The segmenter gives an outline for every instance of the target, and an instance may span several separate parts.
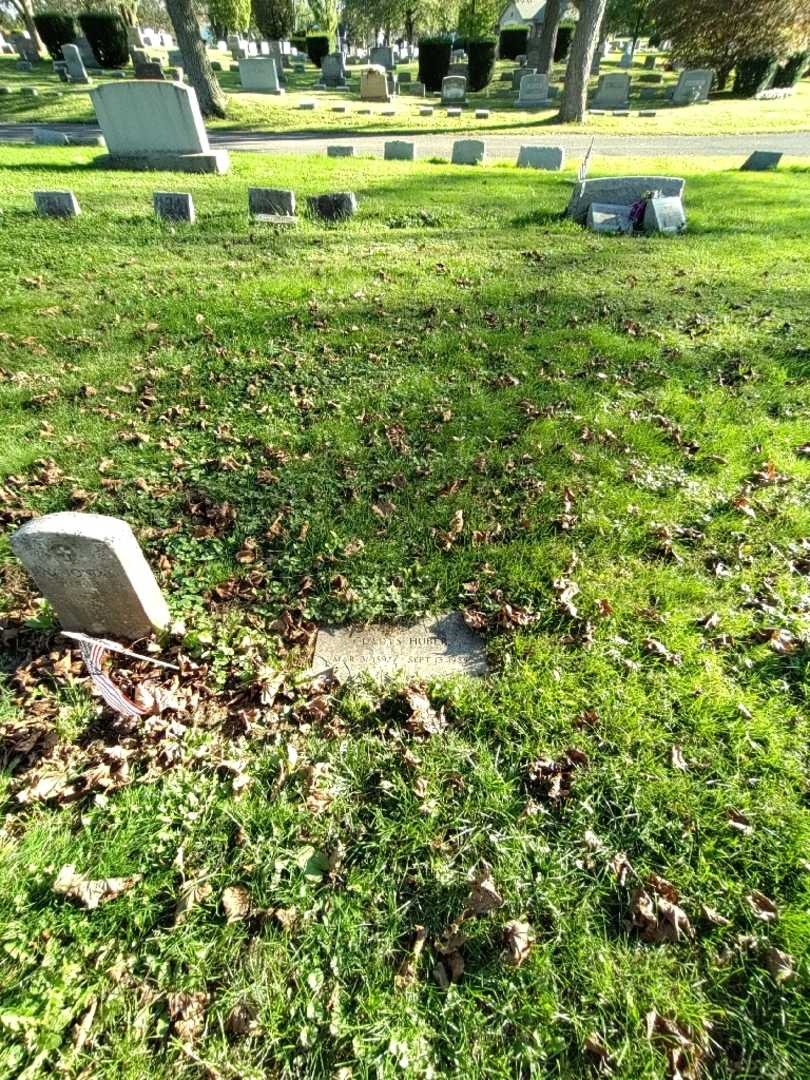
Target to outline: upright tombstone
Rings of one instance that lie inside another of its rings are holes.
[[[415,156],[415,143],[411,141],[399,140],[391,140],[384,143],[384,160],[390,160],[413,161]]]
[[[677,105],[684,105],[708,103],[710,91],[715,72],[711,69],[689,69],[681,72],[679,79],[672,96],[673,103]]]
[[[11,35],[11,42],[22,60],[33,64],[39,60],[39,53],[35,44],[26,30],[20,32],[16,32]]]
[[[346,219],[353,216],[357,209],[357,199],[354,192],[340,192],[307,197],[308,208],[313,217],[317,217],[328,221],[334,221]]]
[[[134,74],[136,79],[147,80],[165,81],[165,76],[161,64],[153,61],[139,62],[134,65]]]
[[[256,56],[240,59],[238,63],[240,80],[241,85],[244,90],[252,92],[279,95],[286,93],[280,86],[278,69],[275,59],[271,57]]]
[[[442,78],[441,99],[443,105],[455,106],[464,104],[466,97],[466,89],[467,81],[465,77],[450,75]]]
[[[120,519],[98,514],[65,512],[46,515],[28,522],[11,537],[11,546],[53,608],[65,630],[134,640],[148,634],[153,628],[164,629],[170,621],[168,608],[151,570],[129,525]]]
[[[633,232],[633,223],[631,217],[631,209],[629,205],[602,203],[591,203],[588,208],[585,224],[588,229],[598,233],[617,234],[629,234]]]
[[[285,56],[281,42],[277,40],[271,40],[267,42],[268,53],[266,54],[275,62],[277,69],[280,83],[284,83],[284,56]]]
[[[353,145],[349,144],[333,144],[326,147],[327,157],[334,158],[340,158],[353,157],[355,153],[355,149]]]
[[[526,65],[521,65],[511,73],[512,86],[512,90],[519,93],[521,80],[527,75],[537,74],[537,70]]]
[[[108,155],[96,159],[95,163],[108,167],[140,170],[157,169],[173,169],[178,171],[222,174],[231,167],[226,150],[211,150],[195,92],[191,87],[175,83],[152,81],[134,81],[129,83],[108,83],[94,88],[90,94],[109,151]]]
[[[482,140],[469,139],[465,140],[457,140],[453,143],[451,163],[458,165],[475,165],[484,163],[486,156],[486,145]]]
[[[378,46],[371,49],[369,55],[369,63],[372,65],[378,65],[387,70],[393,70],[396,65],[393,49],[387,46]]]
[[[283,189],[261,188],[248,188],[248,205],[249,213],[258,221],[263,221],[273,223],[293,223],[296,219],[296,199],[294,191]]]
[[[466,80],[469,76],[469,64],[465,62],[456,62],[449,65],[447,74],[450,76],[462,77]]]
[[[161,219],[172,222],[186,222],[193,223],[197,220],[192,195],[188,193],[170,192],[155,192],[153,196],[153,203],[156,216]]]
[[[741,171],[769,171],[777,168],[782,157],[782,152],[756,150],[752,152],[741,167]]]
[[[391,100],[385,68],[378,65],[369,65],[361,72],[360,89],[360,100],[367,101],[389,102]]]
[[[91,80],[87,73],[79,48],[74,44],[63,44],[62,49],[64,61],[67,67],[67,71],[71,81],[75,83],[84,84],[91,84]]]
[[[526,145],[520,147],[517,163],[517,167],[524,168],[531,168],[550,171],[559,171],[564,167],[565,159],[565,149],[560,146],[536,146]]]
[[[341,52],[336,52],[328,55],[323,58],[321,66],[321,81],[325,87],[333,89],[338,87],[342,88],[347,85],[346,72],[344,57]]]
[[[661,197],[655,196],[647,201],[642,222],[644,232],[650,234],[676,235],[684,231],[686,227],[686,219],[682,199],[678,197]]]
[[[623,69],[629,69],[632,65],[634,56],[632,42],[629,42],[624,46],[624,50],[619,62],[619,66]]]
[[[72,191],[34,191],[33,195],[38,214],[43,217],[71,218],[78,216],[81,212],[77,199]]]
[[[531,41],[527,47],[526,58],[526,66],[540,73],[541,51],[539,45],[536,41]]]
[[[549,95],[548,74],[525,75],[521,80],[519,96],[516,102],[516,107],[526,110],[545,108],[552,104]]]
[[[98,63],[88,40],[83,34],[74,39],[73,44],[78,48],[85,67],[90,68],[97,67]]]
[[[623,73],[614,72],[600,76],[595,98],[592,104],[594,108],[605,109],[623,109],[628,107],[630,88],[630,76]]]

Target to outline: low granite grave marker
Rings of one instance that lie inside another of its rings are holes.
[[[517,167],[554,171],[559,171],[564,167],[565,159],[565,151],[563,147],[555,146],[535,146],[527,145],[520,147],[517,163]]]
[[[777,168],[783,155],[779,152],[757,150],[751,153],[741,167],[741,171],[768,171]]]
[[[600,77],[592,107],[599,109],[621,109],[626,108],[629,102],[630,84],[630,75],[614,72]]]
[[[339,192],[308,197],[307,201],[310,212],[313,216],[329,221],[343,220],[353,216],[357,208],[357,199],[354,192]]]
[[[191,193],[165,192],[154,192],[153,200],[156,216],[163,220],[174,222],[184,222],[195,223],[196,215]]]
[[[441,100],[443,105],[453,105],[466,102],[466,89],[467,81],[465,77],[454,75],[444,76],[442,81],[441,94]]]
[[[249,92],[283,95],[285,91],[280,85],[278,68],[274,58],[257,56],[253,57],[241,58],[238,63],[241,88]]]
[[[459,165],[476,165],[484,163],[486,156],[486,144],[483,140],[469,139],[465,140],[457,140],[453,143],[451,163]]]
[[[81,212],[77,199],[72,191],[34,191],[33,195],[37,211],[40,216],[47,217],[70,218],[78,216]]]
[[[715,72],[711,69],[689,69],[682,72],[672,96],[673,103],[677,105],[684,105],[708,103],[710,91]]]
[[[325,627],[319,631],[314,649],[313,669],[315,673],[330,671],[341,683],[363,673],[381,681],[399,675],[407,679],[423,680],[461,675],[479,677],[489,672],[483,639],[467,627],[460,612],[428,617],[404,626],[373,625],[364,627]]]
[[[249,212],[257,221],[261,221],[279,224],[288,224],[296,221],[296,200],[295,193],[291,190],[267,188],[248,188],[248,204]]]
[[[392,160],[413,161],[415,156],[415,143],[411,141],[401,140],[391,140],[384,143],[384,160]]]
[[[355,148],[351,145],[331,145],[326,148],[327,156],[331,158],[338,158],[353,157],[355,153]]]

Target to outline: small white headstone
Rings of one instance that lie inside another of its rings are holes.
[[[131,640],[144,636],[154,628],[167,627],[170,617],[166,603],[129,525],[118,518],[95,514],[64,512],[51,514],[31,520],[11,537],[11,546],[55,611],[64,629]]]
[[[558,171],[563,168],[565,161],[565,151],[563,147],[555,146],[533,146],[527,145],[520,148],[517,163],[517,167],[554,171]]]
[[[666,235],[674,235],[684,231],[686,227],[686,219],[682,200],[678,197],[654,197],[648,201],[644,211],[643,225],[644,231],[649,234],[660,233]]]
[[[486,144],[481,140],[470,139],[466,140],[457,140],[453,143],[451,164],[472,165],[483,164],[486,157]]]
[[[467,80],[462,76],[451,76],[443,77],[442,83],[441,96],[442,104],[449,105],[464,103],[466,96],[466,90]]]

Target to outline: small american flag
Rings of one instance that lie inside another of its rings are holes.
[[[587,178],[589,170],[591,158],[594,146],[595,138],[592,138],[590,145],[582,161],[578,171],[577,178],[580,183]]]
[[[96,639],[83,634],[64,632],[63,635],[77,642],[84,662],[93,683],[108,706],[120,715],[131,717],[146,715],[150,710],[138,705],[119,690],[108,676],[102,669],[102,665],[108,652],[116,652],[168,668],[179,670],[176,666],[131,652],[112,642],[101,639]]]

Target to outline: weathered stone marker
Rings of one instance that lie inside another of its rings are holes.
[[[782,152],[763,151],[759,150],[751,153],[741,167],[741,171],[766,171],[777,168],[782,156]]]
[[[683,204],[680,197],[654,197],[647,202],[643,219],[643,227],[645,232],[651,234],[660,233],[664,235],[675,235],[686,230],[686,219]]]
[[[316,640],[313,668],[316,672],[331,670],[339,681],[344,681],[363,672],[379,680],[400,674],[407,678],[430,679],[456,675],[483,676],[488,672],[485,647],[482,638],[467,627],[460,613],[451,613],[446,615],[429,617],[405,626],[374,625],[366,627],[322,628]]]
[[[633,232],[633,226],[630,215],[630,206],[626,205],[603,203],[591,203],[588,208],[586,222],[586,227],[593,232],[614,234],[619,233],[628,234]]]
[[[91,80],[87,73],[79,48],[73,44],[64,44],[62,47],[62,52],[69,76],[72,82],[82,84],[91,84]]]
[[[466,140],[457,140],[453,143],[451,163],[458,165],[475,165],[484,163],[486,155],[486,144],[481,140],[470,139]]]
[[[688,105],[698,103],[708,103],[710,91],[715,73],[712,69],[688,69],[680,73],[678,84],[673,92],[672,99],[675,105]]]
[[[279,224],[289,224],[296,222],[296,199],[294,191],[283,189],[261,188],[248,188],[248,201],[249,213],[258,221]]]
[[[280,95],[286,93],[280,85],[278,67],[274,58],[260,56],[241,58],[238,63],[240,81],[242,88],[247,91]]]
[[[467,81],[465,77],[454,75],[448,75],[443,78],[441,90],[441,100],[443,105],[450,105],[463,104],[466,99],[466,91]]]
[[[155,213],[158,218],[172,222],[186,222],[193,223],[197,219],[191,193],[165,192],[155,192],[153,198]]]
[[[518,108],[531,110],[531,109],[548,107],[551,103],[549,95],[548,74],[531,74],[524,76],[521,80],[519,90],[519,96],[515,104]]]
[[[525,145],[520,148],[516,167],[554,171],[558,171],[563,168],[565,161],[565,151],[563,147],[557,146],[537,146]]]
[[[33,195],[37,211],[40,216],[47,217],[70,218],[77,216],[82,212],[73,191],[35,191]]]
[[[338,144],[334,144],[326,147],[327,156],[331,158],[338,158],[353,157],[355,153],[355,149],[353,145]]]
[[[356,195],[352,192],[340,192],[308,197],[307,202],[311,215],[329,221],[341,220],[351,217],[355,214],[357,207]]]
[[[615,72],[600,76],[595,98],[593,102],[593,107],[599,109],[622,109],[628,107],[630,88],[630,76],[624,73]]]
[[[381,66],[369,65],[361,72],[360,85],[360,100],[365,101],[371,101],[390,102],[391,96],[385,68]]]
[[[661,196],[682,198],[685,186],[685,180],[681,178],[661,176],[629,176],[588,179],[575,183],[565,215],[581,223],[585,223],[589,205],[593,203],[621,205],[629,207],[651,191],[657,191]]]
[[[413,161],[415,156],[415,143],[403,140],[391,140],[384,143],[384,160],[396,160]]]
[[[64,629],[133,640],[148,634],[153,628],[166,628],[170,619],[168,608],[153,574],[129,525],[118,518],[88,513],[65,512],[46,515],[28,522],[11,537],[11,546],[55,611]]]

